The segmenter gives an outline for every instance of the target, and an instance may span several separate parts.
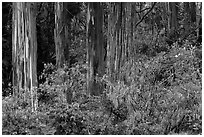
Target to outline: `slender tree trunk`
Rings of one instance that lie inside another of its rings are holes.
[[[198,27],[199,29],[198,28],[197,38],[196,43],[197,41],[197,48],[203,48],[201,47],[202,45],[202,18],[199,19]],[[201,46],[200,47],[200,45],[201,45]]]
[[[56,2],[55,5],[55,28],[54,32],[55,40],[56,58],[56,64],[58,69],[63,68],[64,63],[65,64],[68,66],[70,65],[69,62],[69,49],[70,37],[71,21],[71,17],[69,16],[68,5],[70,3],[62,2]],[[68,88],[64,90],[63,97],[63,101],[69,103],[67,104],[71,104],[73,96],[73,95],[72,91]],[[64,80],[63,82],[65,82]],[[66,101],[65,99],[66,97]]]
[[[185,12],[184,17],[185,15],[184,21],[185,35],[184,36],[188,34],[189,33],[190,25],[190,7],[189,2],[184,2],[184,10]]]
[[[196,3],[194,2],[190,2],[190,15],[191,23],[196,23]]]
[[[163,9],[162,19],[164,22],[164,26],[163,27],[165,31],[164,35],[165,34],[168,34],[168,3],[166,2],[161,2],[160,4]]]
[[[37,47],[36,26],[36,15],[35,11],[36,7],[35,3],[15,2],[13,4],[13,22],[12,37],[13,41],[12,45],[12,53],[13,73],[13,77],[14,95],[16,99],[22,98],[26,101],[31,104],[33,112],[37,109],[37,56]]]
[[[199,28],[197,36],[198,36],[197,42],[201,44],[202,44],[202,3],[200,3],[200,9],[199,10],[200,16],[198,20],[200,21],[198,21],[199,23],[198,24]],[[201,46],[201,48],[202,48],[202,47]]]
[[[134,32],[134,28],[133,24],[134,20],[134,14],[132,4],[134,3],[111,3],[109,7],[111,13],[108,17],[108,37],[107,56],[108,60],[107,62],[107,66],[108,74],[110,77],[110,81],[113,83],[119,81],[123,81],[125,76],[121,73],[121,69],[124,65],[128,60],[129,62],[131,50],[130,52],[130,47],[133,42]]]
[[[60,2],[56,2],[55,5],[55,26],[54,35],[55,39],[56,53],[56,64],[58,68],[62,68],[64,64],[70,65],[69,64],[69,46],[68,46],[70,42],[69,41],[70,23],[70,19],[68,15],[67,6],[68,3]]]
[[[104,54],[104,46],[103,27],[103,8],[102,3],[97,3],[99,2],[95,3],[88,3],[87,20],[87,43],[86,41],[87,47],[87,62],[88,66],[87,77],[87,88],[88,94],[95,95],[99,95],[102,93],[103,89],[103,85],[99,84],[101,83],[97,81],[97,77],[99,77],[103,76],[105,71]]]
[[[184,9],[185,13],[184,17],[185,16],[184,20],[185,36],[189,34],[192,30],[193,29],[190,29],[192,26],[196,24],[196,6],[195,2],[189,2],[191,3],[187,2],[184,2]],[[196,31],[194,32],[195,34],[196,36]]]
[[[169,4],[170,14],[170,32],[174,32],[173,33],[178,29],[178,3],[174,2],[170,2]]]

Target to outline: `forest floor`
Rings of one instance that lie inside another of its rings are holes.
[[[2,131],[4,135],[18,135],[22,134],[33,135],[71,135],[77,135],[81,134],[92,135],[113,135],[117,134],[122,135],[141,135],[188,134],[202,134],[202,76],[201,67],[202,61],[197,54],[203,54],[194,49],[174,46],[170,52],[162,52],[153,57],[149,57],[145,55],[137,56],[131,61],[127,62],[121,70],[120,74],[124,79],[114,83],[109,81],[108,75],[98,79],[98,83],[105,84],[104,93],[100,96],[86,96],[86,64],[78,64],[70,68],[65,67],[63,70],[57,70],[52,64],[48,64],[41,77],[45,78],[45,82],[41,84],[38,89],[38,108],[36,112],[32,112],[29,103],[25,102],[23,98],[15,102],[12,96],[4,97],[2,103]],[[73,96],[71,104],[66,103],[66,95],[71,92]]]

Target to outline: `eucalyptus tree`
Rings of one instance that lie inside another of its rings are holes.
[[[103,25],[103,16],[104,18],[103,11],[103,7],[102,3],[96,2],[98,3],[88,3],[87,18],[87,28],[86,33],[87,39],[86,43],[87,47],[87,62],[88,66],[87,77],[87,88],[88,94],[95,95],[100,95],[103,89],[103,85],[102,85],[97,81],[97,77],[99,77],[103,76],[105,71],[104,55],[104,48]]]
[[[12,32],[12,54],[13,76],[13,94],[16,99],[17,102],[19,100],[18,99],[22,98],[32,106],[32,111],[35,111],[37,108],[37,91],[36,89],[38,84],[37,79],[37,48],[36,27],[36,3],[22,2],[14,2],[13,5],[13,17],[12,21],[13,25]]]

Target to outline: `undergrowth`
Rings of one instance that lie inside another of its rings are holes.
[[[130,135],[179,134],[202,134],[202,98],[201,94],[202,90],[201,77],[201,60],[199,51],[188,44],[181,46],[175,43],[168,52],[157,52],[155,56],[151,57],[141,54],[140,58],[133,58],[122,67],[120,74],[122,79],[112,84],[107,75],[99,80],[106,84],[106,88],[101,96],[93,96],[91,97],[86,95],[86,65],[77,64],[71,68],[65,67],[58,70],[51,64],[45,65],[45,69],[41,77],[45,82],[39,85],[38,92],[38,112],[32,113],[29,105],[23,105],[22,100],[15,104],[12,96],[4,97],[2,103],[2,131],[4,135],[18,135],[22,134],[31,135],[80,135],[84,134],[97,135],[115,135],[119,134]],[[71,100],[66,98],[69,92],[71,95]]]

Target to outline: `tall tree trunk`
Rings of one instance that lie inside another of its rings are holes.
[[[102,3],[97,3],[88,3],[87,20],[87,62],[88,66],[87,77],[87,88],[88,94],[95,95],[100,95],[103,89],[103,85],[102,85],[96,80],[97,76],[100,77],[104,75],[105,69],[104,64],[105,66],[104,59],[104,46],[103,27],[103,8]]]
[[[165,34],[168,34],[168,3],[166,2],[162,2],[159,4],[163,7],[163,11],[162,18],[164,21],[164,26],[163,26],[165,29]]]
[[[121,75],[121,69],[128,60],[129,60],[131,51],[130,50],[130,46],[133,42],[134,33],[133,29],[134,29],[133,25],[134,19],[133,20],[134,15],[133,10],[132,3],[110,3],[109,10],[110,8],[111,13],[108,18],[108,37],[107,56],[108,60],[107,63],[108,75],[110,76],[110,80],[111,82],[122,81],[124,80],[124,75]]]
[[[184,17],[185,15],[184,21],[184,25],[185,31],[184,38],[186,34],[187,35],[189,32],[191,22],[190,21],[190,7],[189,2],[184,2],[184,13],[185,11]]]
[[[202,3],[197,4],[200,5],[200,9],[198,9],[198,10],[200,17],[198,19],[198,25],[199,27],[197,36],[198,36],[197,42],[201,45],[202,45]],[[202,47],[201,46],[201,48],[202,48]]]
[[[190,15],[191,23],[196,23],[196,3],[194,2],[190,2]]]
[[[189,2],[191,3],[187,2],[184,2],[184,9],[185,13],[184,17],[185,16],[184,20],[185,36],[187,36],[192,30],[193,29],[189,29],[192,28],[192,26],[196,24],[196,6],[195,2]],[[195,34],[196,36],[196,31],[194,32]]]
[[[54,35],[55,39],[56,53],[56,64],[58,68],[62,68],[64,64],[65,64],[69,65],[69,41],[70,23],[70,19],[68,15],[67,7],[68,3],[60,2],[56,2],[55,5],[55,26]]]
[[[196,43],[197,43],[197,48],[203,48],[201,47],[202,45],[202,18],[199,19],[198,28],[199,28],[198,31]],[[201,45],[201,46],[200,47],[200,45]]]
[[[170,16],[170,23],[169,28],[170,26],[169,30],[170,28],[170,33],[173,32],[174,33],[178,28],[178,3],[174,2],[170,2],[169,4]]]
[[[64,63],[65,64],[68,66],[69,66],[69,53],[70,35],[71,19],[72,18],[68,15],[69,13],[69,12],[67,8],[69,3],[63,2],[56,2],[55,5],[55,27],[54,34],[55,40],[56,58],[56,65],[58,69],[63,68]],[[64,95],[63,97],[63,101],[69,103],[67,104],[71,104],[73,96],[73,95],[72,91],[68,88],[69,89],[65,89],[63,93],[60,94]],[[65,82],[64,80],[63,82]],[[66,101],[65,99],[66,97]]]
[[[32,107],[32,111],[35,111],[37,108],[37,89],[36,91],[37,85],[37,47],[36,26],[36,15],[35,11],[36,7],[35,3],[15,2],[13,4],[13,19],[12,40],[12,53],[13,73],[13,77],[14,95],[17,100],[23,97],[24,101],[28,101],[28,103],[30,103]]]

